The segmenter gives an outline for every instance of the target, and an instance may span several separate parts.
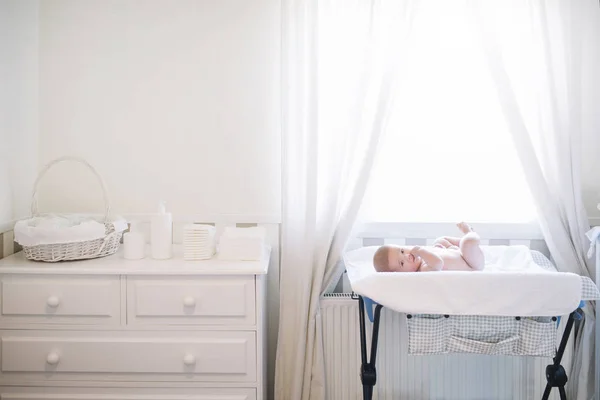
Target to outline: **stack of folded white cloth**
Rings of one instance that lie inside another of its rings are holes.
[[[226,227],[219,241],[219,248],[218,257],[220,260],[239,261],[258,261],[262,259],[263,251],[265,244],[265,231],[264,227],[250,227],[246,228]]]
[[[214,226],[201,224],[191,224],[184,226],[183,237],[184,260],[201,260],[210,259],[215,253],[215,230]]]
[[[107,233],[107,227],[103,217],[79,214],[46,214],[39,216],[17,221],[14,228],[15,241],[23,246],[33,246],[51,244],[84,242],[99,239],[105,237]],[[118,217],[110,221],[116,232],[123,232],[127,227],[127,222],[123,219]]]

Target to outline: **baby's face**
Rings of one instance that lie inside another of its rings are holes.
[[[420,265],[419,259],[410,253],[411,247],[404,246],[400,246],[391,250],[388,254],[389,259],[388,259],[390,271],[397,272],[416,272]]]

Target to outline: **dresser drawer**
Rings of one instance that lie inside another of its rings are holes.
[[[5,275],[1,277],[1,313],[0,322],[45,323],[96,324],[120,324],[120,282],[119,277],[111,276],[92,276],[88,277]]]
[[[255,332],[245,331],[230,332],[224,331],[196,331],[185,333],[177,332],[154,333],[82,332],[55,332],[3,331],[1,339],[2,346],[1,365],[3,374],[41,374],[59,380],[69,380],[68,374],[88,375],[88,380],[94,380],[94,376],[110,374],[110,376],[145,375],[164,376],[179,375],[188,379],[204,381],[226,381],[253,382],[256,378],[256,341]]]
[[[133,325],[146,324],[154,325],[158,324],[235,325],[253,325],[255,321],[255,281],[253,276],[245,277],[212,276],[169,279],[160,278],[132,277],[128,278],[128,323]]]

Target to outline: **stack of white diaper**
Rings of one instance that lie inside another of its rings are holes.
[[[251,227],[247,228],[227,227],[224,231],[220,238],[218,257],[220,260],[239,261],[257,261],[261,260],[265,243],[265,229],[262,227]]]
[[[215,230],[214,226],[201,224],[191,224],[184,226],[183,237],[184,260],[203,260],[212,258],[215,252],[215,244],[214,242]]]

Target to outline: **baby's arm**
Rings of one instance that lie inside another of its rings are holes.
[[[443,262],[442,258],[438,255],[430,251],[415,245],[411,252],[414,256],[418,256],[422,258],[423,262],[419,270],[423,272],[434,271],[441,271],[443,266]]]

